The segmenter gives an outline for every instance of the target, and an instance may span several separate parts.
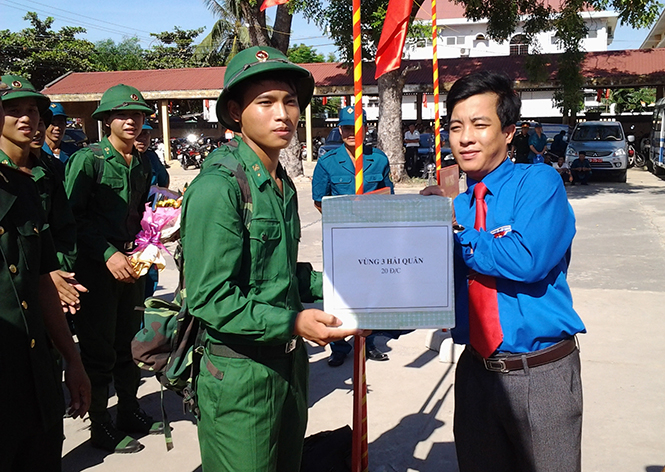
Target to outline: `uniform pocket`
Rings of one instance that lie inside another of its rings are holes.
[[[262,281],[274,279],[279,273],[281,264],[287,262],[276,260],[279,256],[275,254],[280,242],[282,236],[279,222],[275,220],[259,219],[253,219],[250,228],[250,241],[251,263],[252,271],[250,279]]]
[[[117,208],[126,205],[121,196],[125,188],[125,183],[122,178],[114,177],[108,177],[104,176],[98,189],[94,204],[97,209],[103,209],[104,212],[109,211],[117,211]]]
[[[335,189],[332,193],[332,195],[343,195],[351,193],[354,193],[355,188],[353,184],[354,182],[354,177],[347,175],[332,175],[330,179],[332,187]]]
[[[32,221],[28,221],[20,225],[17,225],[17,229],[19,234],[19,249],[27,270],[34,270],[40,268],[40,257],[41,253],[40,248],[40,235],[41,231],[36,223]]]
[[[372,183],[377,184],[383,181],[383,176],[380,174],[365,174],[364,179],[367,183]]]

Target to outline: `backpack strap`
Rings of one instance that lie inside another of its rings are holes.
[[[236,159],[232,153],[227,153],[220,161],[213,164],[213,165],[226,168],[236,179],[240,188],[242,205],[243,220],[245,227],[250,230],[253,207],[251,191],[247,176],[240,162]],[[227,147],[232,148],[232,146]]]
[[[95,157],[93,161],[93,166],[95,173],[95,181],[97,188],[101,183],[104,171],[105,165],[106,160],[102,149],[100,143],[93,143],[88,146],[88,149],[90,149]]]

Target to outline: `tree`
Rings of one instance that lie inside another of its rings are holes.
[[[407,75],[413,68],[404,67],[385,74],[378,79],[379,104],[378,147],[388,155],[393,181],[399,181],[405,177],[403,148],[402,143],[402,94]],[[337,0],[324,5],[313,0],[309,2],[313,9],[309,11],[317,23],[325,29],[338,47],[343,61],[351,67],[353,58],[352,5],[351,0]],[[364,60],[374,60],[382,29],[389,1],[385,0],[363,0],[360,5],[361,10],[362,50]],[[413,2],[410,18],[409,36],[420,37],[425,29],[412,23],[420,6],[420,2]]]
[[[317,54],[316,49],[310,46],[303,44],[299,44],[289,48],[287,52],[287,56],[289,60],[295,63],[317,63],[328,62],[323,54]]]
[[[147,63],[144,56],[145,53],[140,44],[140,40],[136,37],[124,38],[121,42],[116,43],[111,39],[102,40],[95,43],[95,51],[92,60],[96,70],[103,71],[142,70],[147,68]]]
[[[196,48],[197,57],[212,64],[224,65],[240,51],[251,46],[249,31],[242,18],[239,1],[235,0],[226,0],[222,2],[211,0],[203,0],[207,7],[213,14],[219,18],[209,33]]]
[[[150,50],[146,52],[145,56],[148,68],[153,69],[167,69],[197,67],[201,67],[205,65],[202,61],[198,59],[195,53],[194,39],[202,33],[205,28],[201,28],[188,30],[182,30],[176,26],[173,31],[167,31],[159,33],[150,33],[150,35],[156,38],[161,43],[156,45]]]
[[[655,89],[649,88],[642,88],[638,89],[632,88],[613,90],[610,97],[609,102],[616,104],[616,113],[619,114],[626,112],[642,112],[647,111],[648,106],[654,104],[656,97],[656,93]]]
[[[26,77],[38,90],[69,71],[87,71],[94,70],[94,66],[91,60],[95,49],[93,43],[86,40],[77,39],[75,35],[87,32],[85,28],[65,26],[58,31],[51,30],[55,18],[47,17],[43,22],[35,12],[28,12],[24,19],[30,22],[31,26],[18,32],[11,32],[7,30],[0,31],[0,69],[5,74],[14,74]]]
[[[204,4],[217,16],[229,14],[236,20],[246,26],[249,37],[249,46],[272,46],[287,55],[290,40],[292,17],[294,11],[306,9],[308,4],[307,0],[292,0],[287,4],[279,5],[276,10],[276,16],[272,27],[268,26],[265,11],[259,11],[263,0],[203,0]],[[281,152],[280,159],[292,177],[297,177],[303,174],[299,141],[296,133],[290,146]]]
[[[587,29],[580,13],[590,8],[597,10],[611,9],[618,12],[621,23],[636,28],[647,27],[655,21],[659,13],[660,5],[657,0],[568,0],[561,2],[560,10],[556,11],[550,3],[546,4],[531,0],[454,0],[464,6],[466,18],[475,21],[482,19],[488,19],[487,35],[492,39],[502,41],[509,39],[520,21],[524,21],[524,36],[537,56],[540,50],[535,38],[539,32],[555,30],[555,37],[558,44],[564,51],[558,58],[557,78],[561,87],[554,94],[555,101],[562,111],[565,121],[567,117],[573,117],[580,109],[583,98],[581,67],[585,55],[580,42],[587,36]],[[529,62],[532,67],[532,72],[536,72],[546,62],[532,57]]]

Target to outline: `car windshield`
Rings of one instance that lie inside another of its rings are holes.
[[[623,139],[623,134],[620,126],[616,125],[591,125],[587,126],[579,126],[575,131],[572,139],[575,141],[618,141]]]
[[[325,142],[326,144],[337,143],[342,143],[342,140],[340,132],[338,127],[334,127],[330,132]]]

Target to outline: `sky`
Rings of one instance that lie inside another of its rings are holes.
[[[92,0],[77,2],[57,0],[0,0],[0,30],[5,29],[16,31],[26,28],[28,24],[23,18],[27,11],[35,11],[44,20],[48,15],[56,19],[52,27],[57,30],[63,26],[81,26],[86,28],[87,33],[77,37],[94,42],[109,38],[119,43],[124,37],[137,36],[141,41],[142,48],[149,48],[155,40],[149,34],[172,30],[176,25],[182,29],[194,29],[205,25],[206,29],[198,39],[202,39],[210,30],[216,19],[205,7],[203,0],[112,0],[108,1]],[[291,45],[305,43],[327,56],[331,52],[336,52],[336,48],[332,43],[314,23],[310,23],[300,15],[296,15],[293,20]],[[609,46],[609,50],[638,49],[648,34],[649,29],[634,30],[624,26],[618,26],[613,43]],[[267,15],[274,18],[275,8],[270,8]]]

